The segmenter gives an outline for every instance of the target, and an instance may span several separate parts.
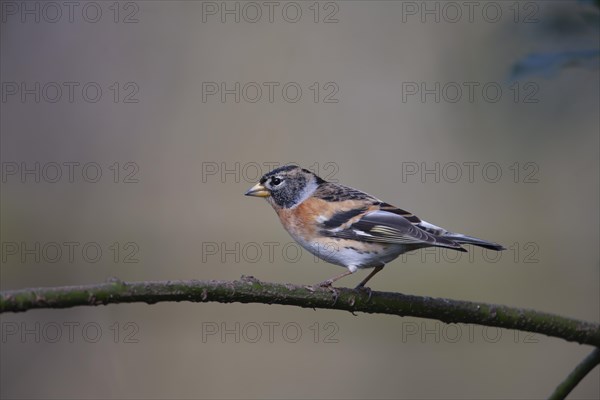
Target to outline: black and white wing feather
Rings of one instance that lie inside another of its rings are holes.
[[[455,249],[459,251],[466,251],[458,243],[442,236],[438,236],[425,230],[414,224],[408,219],[396,213],[382,210],[368,212],[350,226],[345,228],[339,227],[331,229],[324,229],[321,231],[325,236],[371,242],[394,244],[400,244],[421,246],[425,247],[430,246],[445,247]]]

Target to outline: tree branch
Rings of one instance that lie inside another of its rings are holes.
[[[574,388],[596,365],[600,364],[600,348],[597,348],[583,360],[568,376],[555,390],[548,400],[563,400]]]
[[[350,289],[328,289],[262,282],[252,277],[243,277],[238,281],[196,281],[123,282],[115,279],[101,284],[47,288],[34,288],[0,292],[0,312],[21,312],[38,308],[65,308],[77,306],[140,302],[151,304],[166,301],[265,303],[297,306],[307,308],[337,309],[353,312],[378,313],[434,319],[449,323],[469,323],[538,333],[580,343],[600,347],[600,325],[541,312],[498,305],[407,295],[397,293],[358,291]]]

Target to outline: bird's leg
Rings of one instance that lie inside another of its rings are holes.
[[[333,283],[342,278],[353,273],[353,272],[349,270],[339,275],[333,277],[317,284],[316,286],[323,287],[330,287]]]
[[[333,277],[322,282],[317,284],[316,286],[326,288],[333,293],[334,299],[333,304],[331,305],[335,305],[339,296],[339,294],[336,288],[332,287],[332,284],[336,281],[344,277],[353,273],[353,271],[349,270],[339,275]]]
[[[361,290],[365,289],[369,291],[369,296],[368,300],[370,300],[371,296],[371,289],[369,288],[365,288],[365,284],[376,274],[381,271],[384,267],[384,263],[380,265],[376,266],[372,272],[362,281],[356,286],[355,290]]]
[[[355,289],[359,289],[365,286],[365,285],[372,277],[383,269],[384,265],[385,264],[383,264],[376,266],[371,272],[364,280],[359,283]]]

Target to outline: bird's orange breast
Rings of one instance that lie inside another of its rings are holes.
[[[318,236],[318,232],[322,227],[323,222],[329,220],[334,214],[347,211],[365,206],[364,201],[350,200],[339,202],[331,202],[314,197],[310,197],[294,208],[290,209],[280,209],[276,210],[279,217],[283,225],[292,235],[301,237],[307,240]],[[363,214],[360,214],[348,221],[344,226],[344,229],[359,220]],[[377,206],[371,206],[367,212],[372,210],[377,208]]]

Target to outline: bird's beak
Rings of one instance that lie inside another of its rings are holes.
[[[257,183],[257,184],[248,190],[245,194],[246,196],[261,197],[268,197],[271,195],[269,190],[263,185],[261,183]]]

